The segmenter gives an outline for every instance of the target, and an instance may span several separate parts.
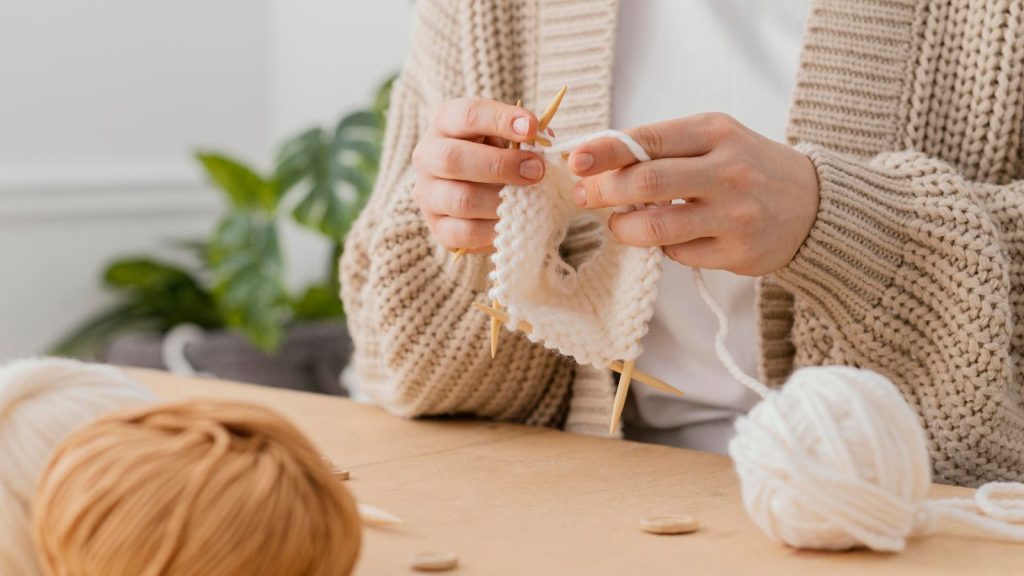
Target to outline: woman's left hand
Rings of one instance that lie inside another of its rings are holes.
[[[641,247],[660,246],[668,257],[687,266],[728,270],[738,274],[753,276],[770,273],[786,265],[804,242],[816,218],[820,193],[815,169],[807,156],[788,146],[769,140],[724,114],[708,113],[638,127],[625,131],[645,149],[653,160],[639,163],[622,143],[612,138],[597,139],[575,148],[569,159],[570,169],[583,178],[573,192],[576,203],[587,208],[597,208],[662,203],[659,207],[613,214],[608,224],[612,232],[622,243]],[[682,198],[686,203],[667,204]]]

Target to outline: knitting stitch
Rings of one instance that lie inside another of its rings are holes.
[[[551,147],[530,146],[526,148],[542,154],[547,165],[544,178],[538,183],[524,187],[509,185],[502,189],[497,223],[490,296],[507,308],[513,328],[524,321],[533,327],[528,338],[574,358],[577,362],[603,368],[613,361],[636,359],[641,353],[640,339],[646,334],[656,298],[663,254],[659,248],[636,248],[620,244],[609,231],[606,223],[613,210],[585,210],[572,201],[572,191],[579,178],[570,172],[562,155],[587,141],[606,137],[620,139],[641,162],[650,159],[640,145],[622,132],[604,131],[577,139],[554,143]],[[559,250],[574,220],[599,218],[601,243],[577,268],[563,260]]]

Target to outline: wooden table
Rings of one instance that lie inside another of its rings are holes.
[[[410,421],[389,415],[377,408],[341,399],[206,379],[181,378],[154,371],[132,370],[132,374],[165,399],[210,398],[245,400],[275,408],[303,429],[334,462],[353,473],[347,485],[359,499],[405,518],[405,525],[390,529],[367,529],[357,575],[410,574],[408,558],[417,551],[446,550],[458,554],[461,574],[512,575],[536,574],[581,575],[737,574],[786,575],[898,574],[903,575],[970,574],[1024,574],[1024,546],[944,534],[913,541],[901,555],[865,552],[827,553],[798,551],[770,542],[747,518],[740,499],[738,481],[726,457],[678,449],[575,435],[546,429],[473,421]],[[641,531],[638,524],[644,516],[687,513],[699,518],[703,527],[697,533],[680,536],[654,536]],[[934,486],[933,496],[964,495],[969,490]]]

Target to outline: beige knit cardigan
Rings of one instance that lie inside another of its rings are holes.
[[[924,423],[937,480],[967,485],[998,479],[1024,480],[1024,411],[1019,363],[1024,352],[1024,323],[1014,317],[1024,311],[1024,155],[1022,147],[1024,58],[1024,0],[816,0],[811,7],[788,129],[789,142],[803,146],[817,168],[821,188],[819,213],[810,235],[791,263],[758,283],[761,377],[776,386],[799,366],[841,364],[872,368],[891,377]],[[470,303],[485,300],[488,257],[475,255],[455,262],[432,240],[411,195],[411,152],[427,127],[432,110],[445,99],[473,94],[512,103],[519,96],[535,111],[564,83],[572,88],[555,122],[559,135],[579,135],[609,126],[611,71],[617,4],[615,0],[419,0],[413,48],[394,90],[381,173],[373,196],[347,241],[342,264],[343,295],[356,348],[355,365],[362,389],[394,413],[410,416],[460,413],[596,433],[606,428],[612,395],[610,374],[575,364],[506,331],[495,361],[488,358],[488,322]],[[652,54],[671,73],[673,55]]]

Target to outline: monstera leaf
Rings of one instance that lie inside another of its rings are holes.
[[[273,220],[255,212],[235,211],[221,221],[209,245],[209,263],[213,277],[213,291],[218,307],[228,326],[239,329],[257,346],[267,351],[275,349],[280,342],[284,327],[290,318],[290,302],[284,283],[283,265],[276,227]]]
[[[391,80],[379,89],[373,110],[355,112],[342,118],[332,133],[318,128],[311,129],[286,142],[280,149],[275,177],[282,195],[300,184],[306,188],[292,211],[293,219],[302,225],[314,229],[340,243],[370,196],[378,169],[383,139],[387,95],[390,91]]]

